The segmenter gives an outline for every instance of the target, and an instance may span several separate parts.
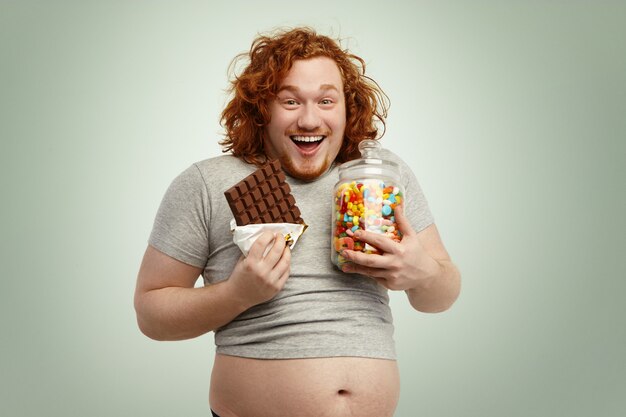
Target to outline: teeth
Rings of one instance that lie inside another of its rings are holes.
[[[315,142],[320,141],[324,139],[324,136],[291,136],[291,139],[295,141],[302,142]]]

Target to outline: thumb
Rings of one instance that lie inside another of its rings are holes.
[[[408,219],[404,213],[404,205],[398,205],[394,210],[394,214],[395,220],[399,229],[403,236],[412,236],[416,234],[410,223]]]

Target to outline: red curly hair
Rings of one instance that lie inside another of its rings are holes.
[[[250,61],[239,75],[234,75],[229,91],[233,96],[221,115],[221,123],[226,131],[224,139],[220,143],[223,152],[229,152],[247,162],[259,165],[267,161],[263,145],[266,134],[265,128],[270,120],[269,103],[276,98],[280,84],[287,74],[295,60],[308,59],[322,56],[331,58],[336,62],[342,76],[346,105],[346,127],[342,145],[336,159],[340,163],[359,157],[358,143],[366,139],[379,139],[377,122],[382,124],[384,134],[385,120],[389,106],[389,99],[375,81],[365,75],[365,63],[363,59],[340,48],[339,42],[326,36],[318,35],[313,29],[304,27],[288,30],[284,30],[268,35],[261,35],[254,40],[249,52],[237,55],[230,66],[233,71],[237,63],[246,58]]]

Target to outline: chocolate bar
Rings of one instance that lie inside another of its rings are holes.
[[[268,223],[297,223],[304,224],[300,211],[291,192],[290,186],[285,182],[285,175],[278,160],[272,160],[224,192],[227,201],[234,216],[237,225],[241,226],[249,224]]]

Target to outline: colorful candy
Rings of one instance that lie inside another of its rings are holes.
[[[334,199],[335,223],[333,227],[333,240],[336,256],[333,260],[339,267],[347,261],[339,254],[344,249],[360,251],[366,253],[378,253],[377,249],[354,238],[354,233],[359,229],[382,234],[396,241],[401,241],[401,234],[396,224],[394,214],[395,208],[403,203],[403,196],[400,188],[376,179],[366,179],[368,180],[346,182],[340,184],[336,187]]]

